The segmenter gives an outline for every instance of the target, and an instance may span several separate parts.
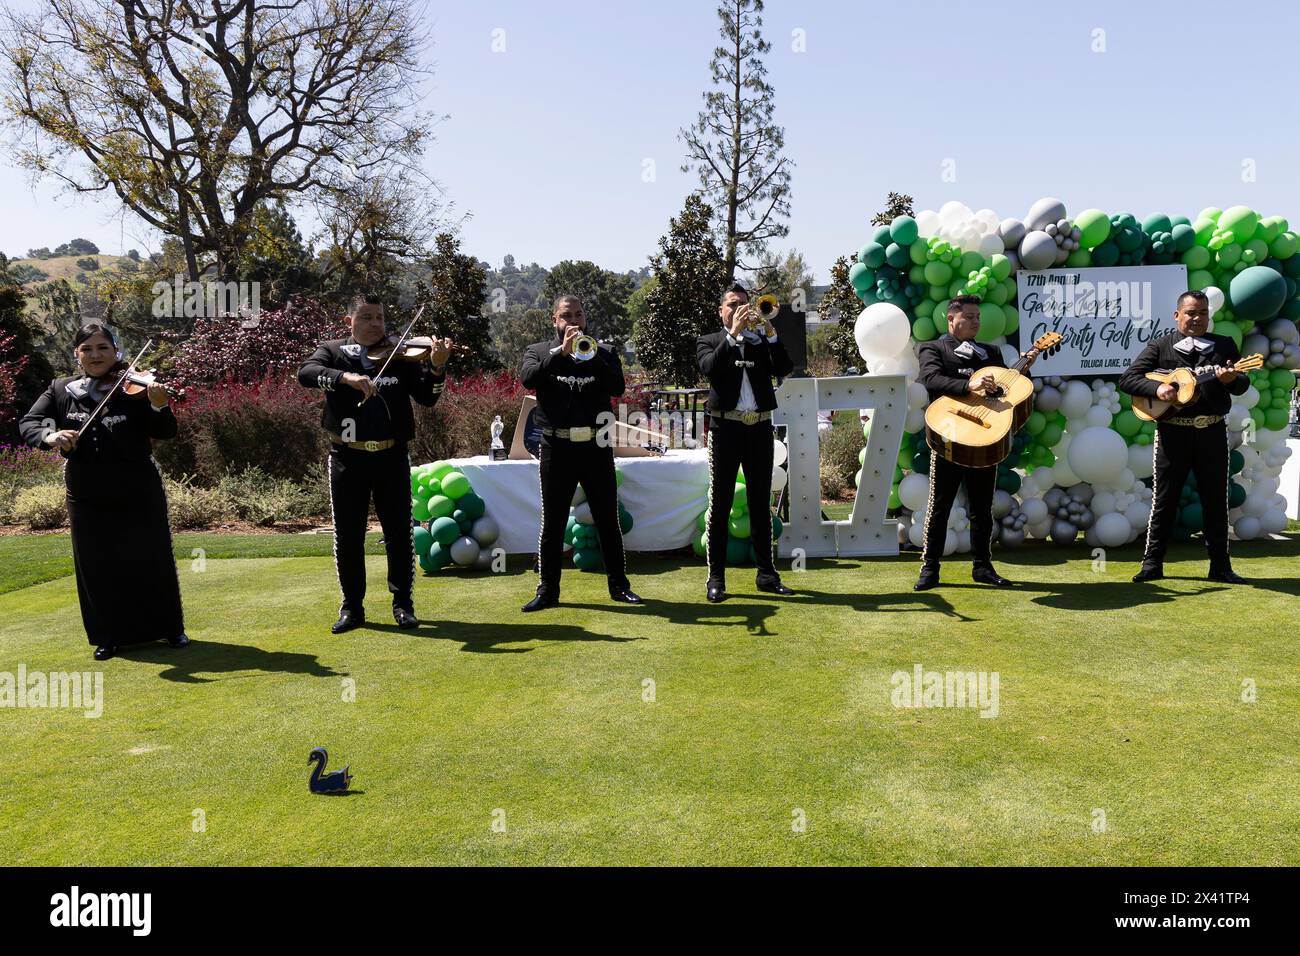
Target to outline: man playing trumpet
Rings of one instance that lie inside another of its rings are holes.
[[[707,600],[713,604],[726,600],[725,576],[728,523],[738,469],[744,467],[753,551],[756,557],[758,590],[786,596],[794,591],[782,584],[774,565],[770,504],[774,441],[772,412],[777,406],[773,379],[788,376],[794,367],[771,322],[772,309],[750,309],[748,290],[737,283],[725,291],[718,308],[722,329],[697,338],[697,362],[710,383],[708,448],[710,469],[709,504],[706,521]]]

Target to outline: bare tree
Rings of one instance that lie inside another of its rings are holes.
[[[733,280],[737,268],[749,269],[740,256],[762,254],[769,239],[786,237],[792,162],[781,155],[784,144],[784,129],[774,124],[774,90],[766,80],[766,69],[761,58],[771,47],[761,36],[763,0],[725,0],[718,6],[722,44],[715,48],[710,66],[713,89],[704,93],[705,106],[694,126],[679,133],[689,150],[683,171],[697,170],[703,198],[717,211],[727,282]]]
[[[112,189],[124,205],[147,224],[181,241],[191,280],[211,269],[221,279],[231,278],[258,203],[320,192],[346,198],[362,179],[402,168],[413,174],[437,116],[417,110],[420,54],[428,38],[418,29],[422,11],[403,0],[44,0],[35,14],[6,11],[3,55],[7,63],[0,84],[16,160],[36,177],[53,176],[78,193]]]

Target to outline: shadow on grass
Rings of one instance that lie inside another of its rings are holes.
[[[163,679],[183,683],[210,683],[218,678],[199,678],[196,674],[219,674],[246,671],[293,674],[318,677],[344,676],[346,675],[320,663],[315,655],[281,651],[269,651],[253,646],[223,643],[206,640],[195,640],[188,647],[177,649],[160,644],[142,644],[120,648],[119,655],[122,659],[168,665],[158,676]]]
[[[767,623],[778,611],[779,599],[771,604],[744,603],[744,596],[731,592],[730,597],[720,604],[709,604],[701,593],[699,601],[683,602],[663,601],[643,596],[644,604],[638,607],[617,603],[574,603],[560,606],[625,614],[631,619],[650,617],[662,618],[672,624],[720,626],[744,626],[752,635],[771,636]]]
[[[620,637],[591,632],[577,625],[539,623],[515,624],[483,623],[422,619],[418,627],[405,629],[389,624],[367,623],[358,629],[393,633],[432,639],[458,641],[462,643],[462,651],[477,653],[525,653],[534,649],[529,647],[503,647],[499,645],[526,643],[536,641],[567,641],[623,643],[648,639],[636,637]]]

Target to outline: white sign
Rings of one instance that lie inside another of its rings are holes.
[[[1151,339],[1174,329],[1173,317],[1178,296],[1187,289],[1187,268],[1182,264],[1099,268],[1061,269],[1017,272],[1020,351],[1024,351],[1045,332],[1058,332],[1063,338],[1059,353],[1039,358],[1032,368],[1032,376],[1071,375],[1112,375],[1121,374]]]
[[[895,555],[899,552],[898,520],[886,518],[891,485],[900,449],[907,411],[906,380],[902,375],[785,379],[777,393],[779,404],[773,422],[787,425],[789,524],[776,543],[780,557],[846,557]],[[848,521],[823,521],[821,512],[820,447],[817,431],[817,410],[869,409],[872,421],[860,482]]]

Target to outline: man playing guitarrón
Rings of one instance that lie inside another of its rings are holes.
[[[996,573],[991,560],[991,542],[993,530],[992,506],[996,480],[997,467],[967,467],[947,459],[932,450],[929,473],[929,500],[925,518],[921,572],[913,590],[924,591],[939,585],[940,562],[944,549],[950,512],[960,486],[964,484],[968,495],[973,559],[973,581],[998,586],[1008,586],[1011,582]],[[979,298],[973,295],[959,295],[951,300],[947,310],[949,333],[919,346],[920,373],[919,380],[927,389],[932,400],[942,395],[961,396],[970,394],[997,395],[1001,390],[990,373],[971,384],[970,377],[979,368],[989,366],[1006,367],[997,346],[981,346],[975,339],[980,327]]]
[[[1231,568],[1228,543],[1228,436],[1225,417],[1231,406],[1231,396],[1245,394],[1250,382],[1230,367],[1240,356],[1234,339],[1207,333],[1209,318],[1208,297],[1201,291],[1186,291],[1179,297],[1174,318],[1178,331],[1153,339],[1120,378],[1119,387],[1131,395],[1173,401],[1177,388],[1146,378],[1148,372],[1182,367],[1215,372],[1200,384],[1193,402],[1158,420],[1153,448],[1154,460],[1153,499],[1142,566],[1132,580],[1139,583],[1163,578],[1163,559],[1177,518],[1180,495],[1189,471],[1194,472],[1202,508],[1205,544],[1210,558],[1209,579],[1227,583],[1247,583]]]

